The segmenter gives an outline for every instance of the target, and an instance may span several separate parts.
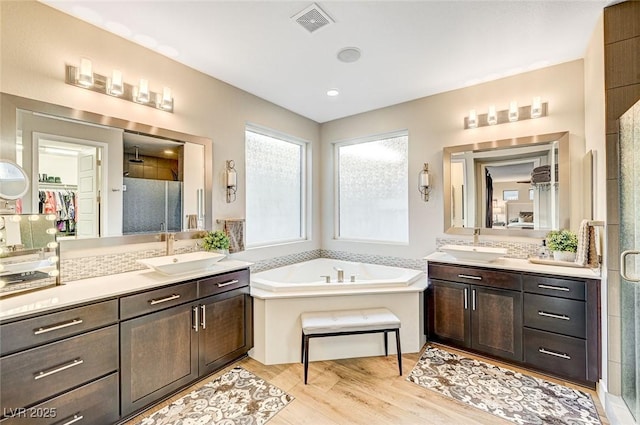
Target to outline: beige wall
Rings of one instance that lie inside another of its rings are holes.
[[[11,94],[186,133],[207,137],[213,139],[213,204],[214,218],[244,217],[244,131],[246,122],[250,122],[310,141],[312,153],[318,152],[319,127],[317,123],[185,66],[133,43],[39,3],[30,1],[13,2],[1,1],[0,6],[0,91]],[[149,79],[151,91],[159,91],[163,85],[171,87],[175,100],[175,112],[171,114],[65,84],[64,79],[65,64],[77,64],[81,57],[88,57],[93,61],[94,72],[107,74],[114,68],[122,70],[126,82],[134,82],[143,76]],[[319,248],[320,221],[315,213],[310,234],[313,239],[303,243],[258,250],[243,255],[248,259],[259,259]],[[227,159],[235,159],[239,176],[238,200],[227,205],[223,185],[224,166]],[[314,155],[314,183],[318,181],[318,155]],[[318,187],[315,183],[312,205],[318,205]],[[12,141],[2,140],[3,145]]]
[[[572,185],[579,185],[581,172],[580,163],[585,151],[583,60],[578,60],[466,88],[448,92],[322,124],[321,130],[322,152],[322,198],[323,248],[383,255],[390,255],[417,258],[424,256],[435,250],[435,237],[444,236],[442,186],[442,148],[447,146],[563,131],[570,131]],[[409,136],[409,217],[410,240],[408,245],[388,245],[336,240],[334,234],[333,142],[389,132],[408,128]],[[498,110],[508,109],[509,102],[514,99],[521,106],[530,105],[534,95],[549,103],[548,117],[468,130],[463,130],[463,119],[473,107],[484,114],[490,104],[495,104]],[[417,189],[417,176],[423,162],[429,162],[435,187],[427,203],[423,202]],[[572,208],[571,222],[575,231],[582,217],[582,207]],[[571,205],[582,205],[581,187],[571,191]]]

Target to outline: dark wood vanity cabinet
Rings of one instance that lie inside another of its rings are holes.
[[[139,306],[139,316],[121,322],[121,354],[122,396],[121,400],[122,416],[126,416],[219,369],[228,363],[247,353],[253,345],[252,334],[252,302],[249,293],[249,270],[240,270],[121,298],[121,313],[126,310],[128,316],[136,316],[133,309],[123,309],[124,305],[135,304]],[[158,311],[148,311],[161,308],[164,302],[169,307]],[[182,299],[182,304],[170,307]]]
[[[102,424],[116,422],[119,416],[118,307],[116,299],[101,302],[6,323],[0,326],[0,334],[2,354],[0,358],[0,397],[2,424],[57,424],[78,422]]]
[[[425,293],[427,309],[425,328],[429,340],[461,348],[507,360],[583,384],[594,386],[599,378],[600,365],[599,298],[599,280],[569,278],[524,272],[506,271],[480,267],[454,265],[429,261],[428,269],[429,286]]]
[[[471,269],[464,267],[429,264],[430,285],[427,291],[428,319],[427,327],[429,340],[471,349],[506,359],[520,361],[522,357],[522,295],[520,291],[521,285],[519,277],[511,273]],[[502,282],[497,289],[491,286],[492,280]]]

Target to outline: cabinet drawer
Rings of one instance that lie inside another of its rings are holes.
[[[428,263],[428,278],[459,282],[505,289],[516,290],[521,290],[522,287],[520,274],[506,271],[481,268]]]
[[[245,269],[239,271],[227,273],[198,280],[198,291],[199,297],[203,297],[217,294],[249,285],[249,270]]]
[[[112,326],[4,357],[0,359],[0,398],[3,409],[25,407],[114,371],[118,370],[118,325]]]
[[[547,295],[585,301],[585,282],[583,281],[573,280],[543,276],[525,274],[523,277],[523,285],[524,291],[543,295]]]
[[[524,357],[525,362],[543,370],[565,377],[584,381],[587,379],[586,368],[586,340],[529,329],[524,329],[524,341],[525,349]]]
[[[119,403],[118,374],[114,373],[105,377],[76,389],[63,394],[46,402],[27,409],[4,411],[6,418],[0,422],[1,425],[56,425],[77,423],[78,425],[87,424],[101,425],[115,423],[119,418]]]
[[[182,284],[175,285],[121,298],[120,301],[120,317],[122,320],[142,315],[184,303],[192,301],[196,299],[197,291],[195,282],[190,282]]]
[[[118,305],[116,299],[99,303],[71,309],[11,323],[0,326],[0,338],[2,342],[0,346],[0,355],[6,354],[32,347],[101,327],[117,322],[118,318]]]
[[[585,302],[561,298],[524,293],[524,324],[525,326],[580,338],[586,338],[586,309]]]

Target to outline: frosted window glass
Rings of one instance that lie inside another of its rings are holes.
[[[257,133],[247,130],[246,135],[246,235],[247,245],[256,245],[300,239],[304,237],[302,218],[302,193],[304,145]]]
[[[337,146],[339,206],[339,227],[338,234],[340,238],[398,242],[408,242],[408,135],[374,141]]]

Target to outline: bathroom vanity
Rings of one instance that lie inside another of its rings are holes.
[[[246,354],[253,345],[252,314],[252,300],[249,294],[249,263],[238,261],[225,261],[199,274],[168,276],[149,270],[144,270],[105,277],[88,279],[0,301],[0,396],[2,412],[1,424],[115,423],[127,418]]]
[[[428,340],[503,360],[564,379],[593,387],[600,377],[600,277],[594,270],[531,264],[525,260],[503,258],[491,263],[477,263],[455,260],[446,254],[438,252],[427,257],[429,286],[425,292],[425,303],[427,310],[425,325]]]

